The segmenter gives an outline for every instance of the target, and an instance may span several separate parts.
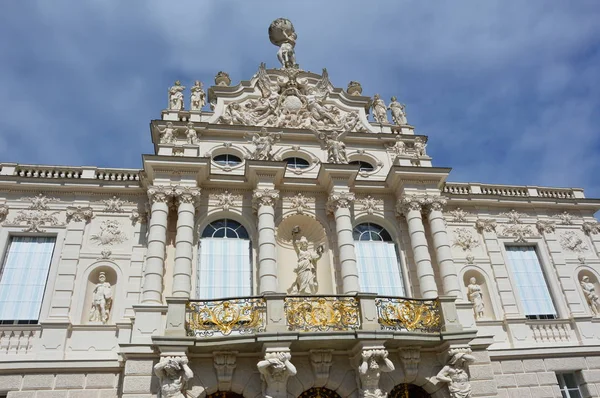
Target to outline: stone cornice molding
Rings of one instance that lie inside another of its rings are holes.
[[[274,207],[276,202],[279,198],[279,190],[266,188],[261,189],[254,189],[252,197],[253,208],[256,212],[261,206],[267,206]]]
[[[328,213],[333,214],[337,209],[342,208],[349,208],[355,200],[355,194],[352,192],[346,192],[334,191],[329,194],[328,198],[327,205],[326,205]]]

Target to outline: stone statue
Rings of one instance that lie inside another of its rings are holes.
[[[406,108],[405,104],[400,104],[402,103],[397,102],[397,97],[393,96],[389,105],[387,109],[391,110],[392,120],[396,125],[406,125],[407,123],[405,108]]]
[[[203,108],[206,103],[206,95],[203,89],[203,85],[200,81],[196,80],[194,86],[191,87],[191,104],[190,109],[193,111],[199,111]]]
[[[452,349],[449,351],[450,357],[447,365],[442,368],[435,378],[442,382],[447,383],[451,398],[471,398],[471,387],[468,375],[465,368],[465,364],[469,362],[474,362],[475,358],[471,354],[471,349]]]
[[[348,83],[347,90],[348,94],[352,95],[353,96],[360,96],[362,93],[362,87],[360,83],[356,81],[351,81]]]
[[[595,290],[595,284],[591,283],[588,276],[584,276],[581,280],[580,284],[582,288],[589,306],[592,312],[595,316],[600,315],[600,299]]]
[[[290,289],[290,293],[295,294],[316,294],[318,290],[318,282],[316,276],[316,263],[321,258],[324,251],[324,245],[319,245],[315,251],[309,250],[309,244],[307,239],[303,236],[298,239],[298,236],[301,232],[299,226],[295,226],[292,230],[292,239],[293,245],[298,257],[298,261],[297,266],[294,270],[297,276],[296,280]]]
[[[384,349],[367,349],[362,351],[361,356],[361,363],[358,368],[361,387],[360,396],[364,398],[384,398],[388,395],[380,390],[379,386],[379,381],[382,373],[394,371],[395,369],[394,365],[388,357],[388,352]]]
[[[272,22],[269,28],[269,37],[272,43],[279,46],[277,57],[282,66],[283,69],[292,68],[297,68],[294,48],[296,43],[297,37],[292,24],[288,19],[280,18]]]
[[[160,362],[154,366],[154,371],[160,382],[160,391],[158,397],[161,398],[185,398],[184,391],[186,382],[195,376],[188,365],[188,359],[184,356],[167,356],[161,358]]]
[[[399,134],[395,136],[396,142],[392,145],[387,146],[393,151],[393,152],[396,156],[405,155],[406,153],[406,145],[402,138]]]
[[[387,108],[384,102],[381,98],[379,94],[375,94],[372,105],[373,115],[374,120],[378,123],[385,124],[389,123],[387,116]]]
[[[249,119],[248,115],[244,113],[242,109],[238,103],[231,103],[226,106],[224,114],[220,116],[219,120],[226,124],[237,124],[248,125],[253,124],[253,121]]]
[[[159,129],[160,134],[160,138],[159,142],[162,144],[173,144],[175,140],[175,129],[172,122],[167,122],[166,125],[165,129],[161,130]]]
[[[174,85],[168,90],[169,96],[169,110],[174,110],[179,111],[184,109],[184,97],[183,92],[185,87],[181,85],[179,80],[174,83]]]
[[[414,155],[417,159],[421,157],[426,156],[426,146],[427,146],[423,138],[419,137],[415,137],[414,148]]]
[[[346,150],[346,146],[342,140],[345,135],[346,135],[347,131],[341,133],[334,131],[327,134],[318,132],[316,129],[311,129],[316,136],[321,140],[322,144],[326,147],[328,155],[328,163],[341,164],[347,164],[348,162]]]
[[[231,84],[231,80],[228,73],[227,73],[223,71],[219,71],[216,75],[214,80],[216,85],[219,86],[228,86]]]
[[[90,322],[100,322],[103,324],[107,323],[110,316],[110,312],[112,305],[112,288],[110,283],[106,282],[106,277],[105,272],[100,272],[98,279],[99,281],[96,285],[93,291],[93,299],[89,319]]]
[[[189,122],[187,125],[186,135],[188,144],[196,144],[198,139],[197,131],[194,128],[193,122]]]
[[[289,377],[296,375],[297,371],[294,365],[290,362],[291,356],[289,352],[267,352],[265,355],[265,359],[258,362],[257,367],[264,381],[264,386],[263,393],[266,398],[287,398],[287,381]]]
[[[483,318],[484,314],[484,306],[482,290],[481,286],[477,282],[475,277],[472,277],[468,286],[468,298],[471,303],[473,303],[475,316],[478,320],[479,319]]]
[[[254,160],[274,160],[273,146],[281,137],[281,133],[269,133],[266,128],[263,127],[260,133],[252,133],[252,142],[255,147],[254,151],[249,152],[250,158]]]

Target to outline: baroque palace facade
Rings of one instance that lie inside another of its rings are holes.
[[[407,122],[405,107],[394,98],[388,105],[378,96],[366,97],[359,82],[350,82],[346,90],[333,87],[324,68],[322,75],[304,71],[296,63],[294,48],[297,36],[290,21],[278,18],[269,28],[269,38],[277,47],[281,68],[269,69],[262,63],[253,78],[233,86],[228,75],[220,71],[206,94],[200,81],[192,85],[189,98],[179,81],[168,90],[168,108],[150,126],[155,153],[143,156],[143,170],[0,164],[0,398],[100,397],[329,397],[600,397],[600,225],[593,215],[600,209],[600,200],[586,199],[581,189],[448,182],[449,168],[434,167],[426,151],[427,139]]]

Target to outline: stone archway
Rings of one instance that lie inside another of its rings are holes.
[[[245,398],[241,395],[236,393],[230,392],[223,392],[219,391],[212,394],[206,396],[206,398]]]
[[[314,387],[307,390],[300,395],[299,398],[342,398],[336,392],[323,387]]]
[[[404,383],[395,386],[388,396],[388,398],[431,398],[431,395],[427,393],[424,389],[416,385],[410,384],[404,384]]]

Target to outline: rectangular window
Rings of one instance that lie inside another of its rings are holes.
[[[506,251],[508,259],[514,278],[516,284],[516,288],[520,297],[525,315],[529,319],[556,319],[556,312],[535,248],[530,246],[506,246]]]
[[[5,324],[32,324],[38,321],[55,243],[55,237],[28,237],[12,236],[9,245],[0,274],[0,323]]]
[[[563,398],[581,398],[582,396],[574,373],[558,373],[557,377],[560,388],[561,393]]]
[[[359,275],[360,292],[377,293],[384,296],[405,296],[405,290],[396,250],[395,243],[379,241],[354,241],[355,245]]]
[[[229,297],[252,296],[252,269],[250,259],[250,241],[243,239],[209,238],[201,238],[196,294],[197,299],[213,299]]]

